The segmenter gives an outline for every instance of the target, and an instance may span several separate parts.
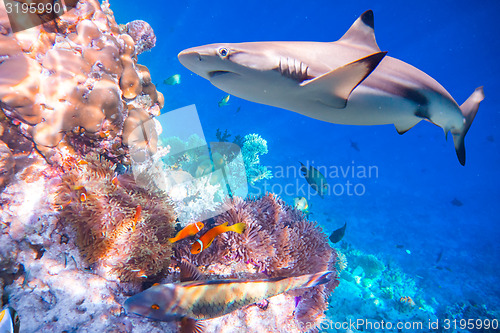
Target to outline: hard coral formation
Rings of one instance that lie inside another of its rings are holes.
[[[164,99],[152,83],[147,67],[137,64],[137,53],[145,47],[143,37],[134,28],[132,35],[121,33],[107,2],[100,5],[97,0],[81,0],[74,9],[51,21],[17,33],[13,33],[4,6],[0,7],[0,55],[2,59],[0,66],[0,107],[14,125],[20,123],[19,130],[34,142],[39,150],[46,156],[52,152],[49,148],[58,146],[61,141],[86,152],[91,149],[113,158],[126,159],[127,148],[122,141],[124,123],[140,125],[143,119],[159,114]],[[154,35],[149,26],[145,39],[150,45]],[[141,113],[140,117],[128,118],[130,113]],[[139,35],[140,41],[133,41]]]
[[[147,51],[154,47],[156,43],[156,37],[152,28],[147,22],[140,20],[134,20],[134,21],[127,23],[123,28],[124,31],[132,37],[136,45],[136,53],[139,54],[145,51]]]
[[[116,276],[123,282],[140,282],[165,272],[169,265],[171,253],[171,245],[168,238],[173,236],[176,216],[169,198],[164,194],[140,187],[136,184],[132,175],[128,174],[115,176],[113,164],[105,159],[94,155],[89,155],[84,159],[77,161],[70,156],[64,163],[65,169],[55,203],[61,210],[62,223],[76,228],[76,242],[88,264],[95,264],[107,279]]]
[[[259,181],[263,179],[268,179],[272,178],[272,173],[264,166],[260,164],[260,155],[268,154],[267,141],[257,134],[247,134],[244,138],[242,149],[243,160],[244,160],[247,177],[248,182],[252,185]]]
[[[202,233],[214,226],[227,222],[231,225],[241,222],[246,223],[247,227],[241,235],[229,232],[216,237],[211,246],[198,255],[190,254],[190,242],[180,242],[173,245],[177,258],[185,257],[204,270],[207,274],[211,274],[245,278],[295,276],[327,270],[334,270],[336,252],[330,247],[326,236],[315,222],[308,221],[301,212],[289,206],[271,193],[255,200],[246,200],[236,197],[225,202],[226,212],[214,218],[213,223],[206,223]],[[275,312],[294,318],[293,323],[288,323],[288,331],[302,332],[316,328],[324,317],[323,313],[327,307],[327,301],[331,292],[338,284],[338,280],[334,279],[328,284],[307,289],[298,290],[285,295],[286,301],[280,298],[280,302],[288,303],[279,307],[272,300],[266,314]],[[253,310],[241,310],[243,313],[233,315],[238,318],[250,319]],[[275,318],[269,320],[267,325],[273,325]],[[262,329],[277,331],[270,326]],[[290,313],[283,314],[284,309],[290,309]],[[299,301],[295,309],[295,300]]]

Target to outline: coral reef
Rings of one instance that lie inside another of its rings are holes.
[[[135,20],[128,23],[122,28],[123,32],[128,34],[134,39],[135,45],[136,53],[139,54],[143,53],[144,51],[148,51],[154,47],[156,43],[156,37],[152,28],[147,22],[140,20]]]
[[[242,149],[242,153],[245,165],[247,176],[248,182],[252,185],[259,181],[263,179],[268,179],[272,178],[272,173],[264,166],[260,164],[260,155],[267,154],[268,152],[267,145],[267,141],[263,139],[260,135],[256,134],[247,134],[244,138]]]
[[[255,200],[244,200],[238,197],[225,200],[225,212],[206,224],[202,233],[214,226],[227,222],[231,225],[242,222],[246,223],[247,228],[241,235],[236,233],[226,233],[217,237],[209,248],[197,255],[190,254],[190,242],[178,242],[173,246],[177,258],[186,258],[198,266],[207,274],[218,276],[245,278],[295,276],[326,270],[333,270],[336,259],[335,251],[329,246],[326,236],[315,222],[307,221],[301,212],[289,206],[271,193]],[[247,332],[256,332],[264,330],[278,332],[286,327],[286,332],[301,332],[314,330],[324,317],[322,313],[326,310],[328,297],[339,281],[334,279],[326,285],[296,291],[271,299],[268,308],[264,311],[255,306],[229,315],[247,322],[254,322],[255,316],[260,316],[261,327],[257,326],[248,328]],[[282,316],[291,316],[295,319],[275,328],[276,320],[283,320]],[[210,327],[222,327],[219,321],[230,320],[224,317],[211,321]],[[282,313],[273,319],[267,317],[274,313]]]
[[[64,171],[55,202],[56,206],[60,207],[63,224],[72,225],[76,230],[76,243],[83,254],[87,263],[97,265],[94,269],[109,280],[115,275],[122,282],[141,282],[147,279],[166,272],[170,262],[171,250],[168,238],[173,236],[176,216],[169,198],[160,192],[154,192],[138,186],[131,174],[115,175],[112,163],[92,153],[84,159],[77,161],[71,156],[64,163]]]
[[[324,332],[354,332],[345,327],[339,329],[334,323],[354,321],[362,319],[366,322],[397,322],[426,323],[437,319],[435,308],[427,304],[424,292],[418,288],[414,279],[406,275],[395,265],[386,265],[381,259],[374,255],[363,253],[344,241],[338,251],[338,258],[343,258],[342,260],[349,263],[339,275],[340,282],[339,286],[335,291],[330,300],[330,306],[326,313],[328,319],[321,326],[327,328]],[[392,330],[380,329],[381,332],[389,332]],[[420,330],[407,330],[412,333]]]
[[[164,100],[151,82],[147,68],[137,64],[137,53],[144,48],[142,35],[137,45],[133,38],[141,35],[133,28],[133,37],[120,31],[106,0],[101,6],[97,0],[81,0],[74,9],[50,21],[17,33],[13,34],[4,6],[0,7],[0,52],[3,60],[0,66],[0,107],[9,120],[9,124],[33,142],[39,151],[49,158],[55,151],[51,148],[69,145],[78,151],[87,152],[93,150],[112,158],[126,160],[127,147],[122,140],[123,128],[129,123],[137,127],[143,119],[158,115]],[[146,34],[146,41],[155,40],[154,34],[150,28]],[[142,117],[129,117],[133,110]]]

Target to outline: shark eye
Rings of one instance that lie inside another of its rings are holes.
[[[219,55],[224,58],[225,57],[227,57],[229,53],[228,49],[226,48],[220,48],[218,51]]]

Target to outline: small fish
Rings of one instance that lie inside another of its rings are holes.
[[[301,166],[300,170],[308,183],[319,195],[323,199],[325,194],[328,192],[328,185],[325,176],[315,168],[311,166],[307,170],[307,168],[303,163],[299,162]]]
[[[241,106],[239,106],[236,111],[237,114],[241,109]]]
[[[119,183],[119,181],[117,177],[118,176],[114,176],[111,181],[113,185],[117,186]]]
[[[0,313],[0,332],[3,333],[19,333],[20,327],[20,319],[16,311],[11,307],[6,306]]]
[[[295,198],[294,199],[294,207],[299,210],[307,214],[309,213],[309,205],[306,198],[304,197],[297,197]]]
[[[167,85],[177,85],[181,83],[181,76],[180,74],[176,74],[164,80],[163,83]]]
[[[340,241],[344,237],[347,223],[345,222],[344,226],[333,231],[329,238],[332,243],[336,243]]]
[[[82,203],[86,201],[87,199],[87,197],[85,193],[81,193],[80,198],[80,200]]]
[[[191,254],[198,254],[211,245],[216,236],[229,231],[233,231],[241,234],[246,228],[246,223],[242,222],[229,226],[227,221],[223,224],[215,227],[209,230],[204,234],[195,242],[193,244],[191,250]]]
[[[351,140],[350,142],[351,144],[351,148],[352,148],[357,151],[359,152],[360,150],[358,145],[357,142],[355,142]]]
[[[439,263],[442,258],[444,250],[441,250],[438,254],[435,262],[436,264]]]
[[[201,222],[195,222],[189,224],[177,233],[175,237],[169,239],[170,243],[174,243],[187,237],[192,236],[199,232],[204,226],[205,225]]]
[[[455,206],[458,207],[464,206],[463,205],[463,203],[459,200],[456,198],[454,198],[450,203]]]
[[[282,293],[300,288],[308,288],[329,282],[332,271],[321,272],[294,277],[280,277],[268,279],[252,280],[241,279],[237,280],[225,280],[195,281],[157,285],[127,299],[123,305],[127,313],[133,313],[153,319],[164,321],[180,321],[182,325],[196,326],[196,320],[210,319],[222,316],[243,307]],[[191,328],[191,332],[201,332]],[[187,332],[183,326],[183,332]]]
[[[230,98],[230,95],[227,95],[221,99],[218,103],[219,108],[220,107],[228,105],[228,102]]]
[[[401,244],[397,244],[396,247],[396,248],[401,249],[405,248],[403,247],[405,246]]]

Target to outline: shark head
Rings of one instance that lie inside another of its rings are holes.
[[[270,50],[257,47],[256,43],[221,43],[219,44],[211,44],[187,49],[179,53],[178,57],[180,62],[187,68],[192,71],[208,80],[216,82],[218,77],[226,75],[235,76],[247,75],[250,70],[270,70],[277,67],[278,63]]]
[[[260,43],[229,43],[211,44],[187,49],[178,54],[180,63],[193,72],[208,80],[215,86],[233,95],[263,103],[271,103],[265,98],[267,94],[273,94],[277,88],[281,89],[291,84],[296,84],[311,78],[308,72],[308,66],[285,55],[281,49],[269,42]],[[282,81],[281,85],[276,85],[276,81]]]

